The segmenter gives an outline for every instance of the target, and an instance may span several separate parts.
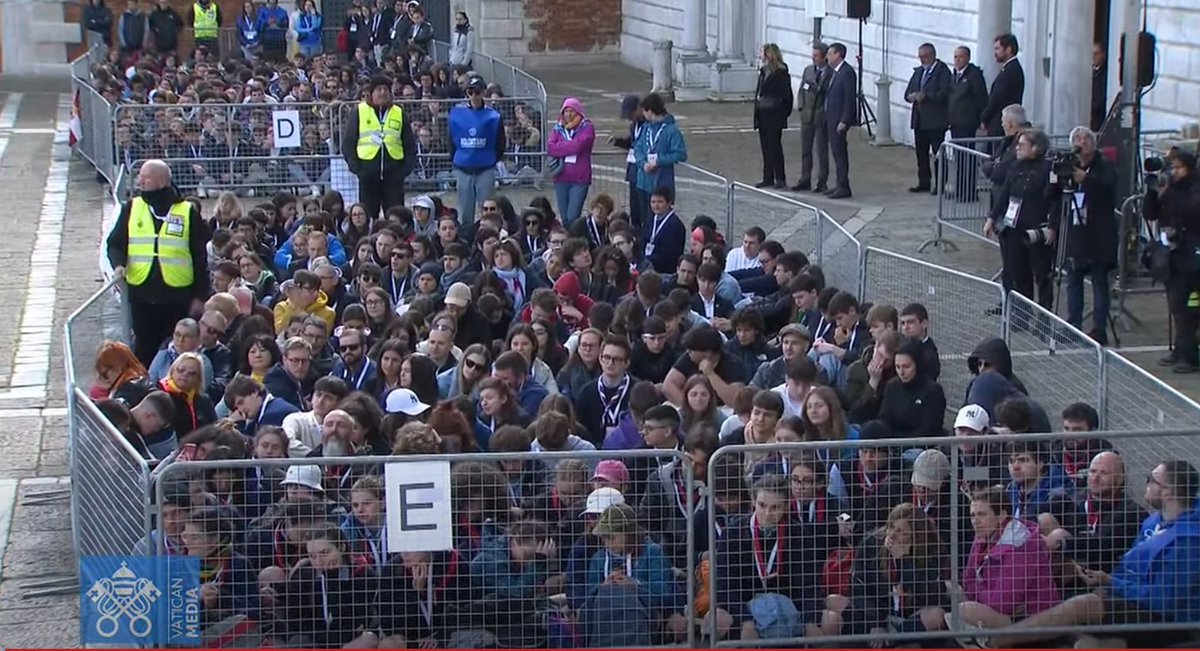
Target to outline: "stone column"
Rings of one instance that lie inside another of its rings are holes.
[[[745,57],[744,49],[744,36],[748,14],[744,9],[745,0],[718,0],[718,22],[719,26],[717,59],[712,64],[710,80],[711,90],[711,99],[722,101],[737,101],[753,98],[757,80],[757,62],[748,62]]]
[[[993,42],[997,36],[1012,31],[1012,0],[989,0],[978,3],[977,43],[974,55],[974,62],[983,69],[989,87],[999,69],[999,64],[995,62],[993,55]]]
[[[718,25],[717,58],[723,60],[742,60],[741,44],[743,40],[741,36],[743,15],[742,8],[742,3],[737,0],[718,0]]]
[[[1052,108],[1049,118],[1049,132],[1054,135],[1067,135],[1074,126],[1087,126],[1090,122],[1092,79],[1092,31],[1087,29],[1079,29],[1076,23],[1082,18],[1094,15],[1095,0],[1056,0],[1051,66]]]
[[[709,84],[709,69],[713,58],[707,50],[707,7],[706,0],[682,0],[683,12],[683,38],[677,49],[675,77],[675,97],[677,101],[698,101],[707,99]]]

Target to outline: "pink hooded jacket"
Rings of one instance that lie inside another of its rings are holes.
[[[1050,552],[1033,523],[1014,519],[1008,521],[996,542],[989,547],[984,540],[977,537],[972,546],[967,564],[963,571],[962,586],[967,598],[989,606],[998,612],[1016,619],[1030,616],[1060,603],[1060,595],[1054,579]]]
[[[547,141],[547,152],[550,156],[565,159],[561,173],[555,177],[554,182],[578,184],[590,184],[592,177],[591,157],[596,135],[594,127],[584,112],[582,104],[577,98],[569,97],[563,101],[562,109],[571,108],[583,117],[580,126],[570,133],[561,125],[562,111],[559,112],[560,121],[555,124]]]

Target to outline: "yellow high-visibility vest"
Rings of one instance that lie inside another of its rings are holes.
[[[214,1],[206,10],[201,4],[197,3],[193,4],[194,19],[194,23],[193,27],[195,39],[203,39],[214,40],[218,38],[219,32],[219,27],[217,19],[217,7]]]
[[[358,107],[359,121],[359,134],[356,150],[359,160],[374,160],[379,153],[381,146],[386,147],[388,155],[394,160],[404,160],[404,150],[401,134],[403,122],[403,111],[397,106],[389,107],[381,126],[376,110],[365,102],[361,102]]]
[[[165,284],[173,288],[189,288],[194,283],[194,270],[189,240],[192,205],[186,201],[180,201],[173,205],[156,233],[155,228],[156,220],[149,206],[140,196],[132,201],[129,219],[126,280],[129,285],[137,286],[143,284],[149,276],[154,260],[158,260]]]

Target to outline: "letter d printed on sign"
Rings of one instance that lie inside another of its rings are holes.
[[[301,130],[299,110],[277,110],[272,112],[272,123],[274,146],[280,148],[301,146]]]
[[[449,461],[389,462],[385,467],[385,487],[388,553],[450,550],[453,546],[451,508],[451,475]]]

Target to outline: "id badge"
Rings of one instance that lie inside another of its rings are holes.
[[[255,30],[250,30],[246,32],[246,36],[247,40],[253,41],[257,36],[257,31]]]
[[[636,163],[636,157],[634,152],[632,148],[627,152],[626,160],[627,164],[632,163]]]
[[[383,136],[380,132],[376,132],[371,134],[370,138],[373,143],[379,145],[383,144]]]
[[[352,23],[349,27],[349,32],[352,33],[356,33],[358,29],[358,25],[354,23]]]
[[[812,85],[808,82],[803,82],[802,86],[802,90],[806,91],[810,90],[811,86]]]
[[[648,153],[647,156],[647,161],[653,165],[657,165],[657,153]]]
[[[1075,192],[1072,198],[1073,225],[1079,226],[1087,224],[1088,220],[1087,209],[1085,201],[1085,194],[1082,192]]]
[[[648,257],[652,256],[654,251],[655,247],[653,243],[647,243],[644,250],[644,257]]]
[[[166,233],[173,236],[178,236],[182,235],[184,229],[182,220],[172,219],[167,222]]]
[[[565,164],[577,164],[578,160],[576,155],[570,155],[563,158]]]
[[[1007,228],[1011,228],[1015,226],[1018,218],[1021,206],[1021,200],[1010,199],[1004,216],[1003,225]]]

